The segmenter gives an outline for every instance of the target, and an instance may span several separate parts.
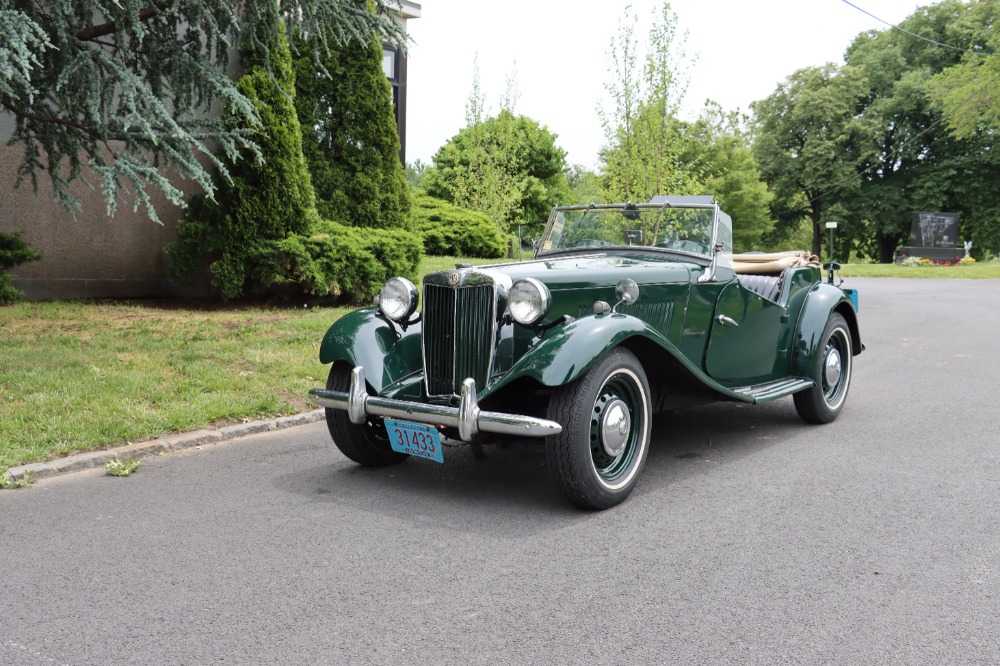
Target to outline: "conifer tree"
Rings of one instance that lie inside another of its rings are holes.
[[[404,169],[399,159],[400,143],[389,84],[382,69],[383,50],[379,39],[372,38],[365,40],[355,40],[342,47],[332,48],[322,60],[323,68],[318,70],[308,54],[316,50],[311,39],[297,39],[298,50],[302,55],[296,60],[296,106],[303,135],[303,147],[316,191],[318,211],[322,217],[354,226],[381,228],[409,228],[411,224],[409,190]]]
[[[225,165],[230,179],[217,178],[215,199],[197,195],[185,214],[178,229],[179,241],[167,248],[173,260],[171,271],[182,280],[193,277],[203,256],[209,258],[213,288],[225,298],[241,297],[248,286],[255,291],[254,277],[271,241],[307,232],[316,218],[314,193],[302,151],[301,133],[294,106],[294,97],[284,91],[295,91],[290,48],[281,25],[269,48],[270,73],[264,68],[264,49],[251,47],[244,51],[243,60],[248,69],[237,83],[238,90],[253,106],[255,115],[260,119],[260,129],[250,135],[259,148],[259,159],[247,149],[236,161]],[[228,120],[237,130],[241,120],[239,114],[233,114]]]
[[[97,174],[111,215],[122,197],[131,196],[156,219],[146,188],[160,188],[174,204],[182,204],[182,194],[162,174],[165,165],[212,193],[216,189],[208,168],[197,159],[206,156],[224,171],[225,165],[213,157],[209,146],[214,144],[230,159],[255,143],[248,130],[260,122],[253,105],[231,80],[233,36],[248,39],[262,52],[262,69],[271,71],[271,59],[267,40],[282,22],[313,34],[316,58],[332,47],[343,47],[356,38],[366,44],[373,32],[401,45],[404,35],[392,15],[395,5],[391,0],[371,0],[374,13],[352,0],[237,0],[231,3],[218,0],[114,0],[39,0],[35,2],[5,2],[0,8],[0,109],[12,115],[16,123],[12,141],[25,147],[19,177],[36,184],[39,172],[50,178],[58,201],[71,209],[78,207],[68,185],[90,172]],[[213,105],[222,102],[239,122],[226,123],[209,113]]]

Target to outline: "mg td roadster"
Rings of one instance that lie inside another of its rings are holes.
[[[649,203],[556,207],[530,261],[486,266],[461,265],[425,276],[421,290],[403,277],[386,281],[373,307],[358,310],[334,322],[321,343],[320,360],[331,365],[326,387],[310,390],[312,402],[324,407],[332,441],[347,458],[364,466],[390,465],[412,456],[447,463],[442,443],[466,442],[480,456],[483,446],[510,438],[535,440],[544,449],[548,466],[563,496],[583,508],[604,509],[622,502],[634,488],[648,456],[653,413],[713,401],[759,403],[791,396],[801,418],[817,425],[835,420],[844,407],[852,376],[853,358],[862,351],[857,315],[857,292],[824,281],[819,263],[805,252],[733,255],[731,219],[711,197],[667,197]]]

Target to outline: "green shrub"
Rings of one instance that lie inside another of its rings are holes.
[[[8,271],[19,265],[41,259],[42,255],[40,251],[33,249],[21,237],[20,231],[15,233],[0,233],[0,305],[6,304],[20,300],[24,294],[9,284],[13,277]]]
[[[192,200],[178,230],[178,240],[166,249],[172,258],[171,275],[186,282],[197,278],[207,266],[215,293],[227,299],[246,295],[331,297],[356,302],[371,299],[386,278],[395,274],[415,276],[420,256],[420,238],[404,229],[409,224],[409,192],[398,156],[399,142],[386,80],[381,70],[381,49],[375,41],[361,49],[356,42],[326,63],[335,78],[326,98],[306,84],[303,103],[311,110],[305,129],[298,121],[295,64],[282,30],[270,50],[272,77],[260,66],[261,54],[252,50],[242,52],[246,72],[238,83],[239,90],[251,100],[262,122],[252,135],[260,150],[261,161],[247,150],[229,169],[231,181],[219,182],[215,201],[200,196]],[[320,81],[309,57],[297,64],[306,83]],[[321,219],[314,182],[321,187],[320,201],[338,222]],[[350,110],[326,108],[331,104],[339,105],[351,93],[356,99]],[[315,115],[324,107],[332,119]],[[361,229],[354,226],[394,227],[389,229]],[[322,144],[317,138],[320,128],[325,132]],[[303,41],[303,54],[312,49]]]
[[[302,132],[303,151],[311,172],[320,217],[342,221],[350,226],[392,229],[409,227],[410,191],[399,156],[400,144],[390,85],[382,68],[383,50],[381,40],[374,36],[366,44],[357,39],[342,47],[331,45],[322,62],[325,72],[318,70],[311,54],[317,46],[298,34],[294,40],[299,54],[295,62],[296,109]],[[365,0],[350,0],[361,10],[366,6]]]
[[[282,239],[269,241],[259,263],[261,270],[259,281],[270,288],[307,296],[332,298],[356,303],[370,301],[387,278],[399,275],[415,279],[421,255],[421,246],[419,237],[406,231],[352,228],[329,220],[319,220],[309,234],[294,234]]]
[[[413,197],[412,214],[416,230],[422,235],[424,253],[431,255],[461,256],[487,258],[496,258],[503,257],[507,250],[506,238],[489,217],[482,213],[458,207],[440,199],[424,194],[418,194]]]
[[[269,242],[294,234],[307,233],[316,217],[314,192],[302,150],[301,134],[294,106],[294,76],[288,43],[281,29],[270,52],[273,77],[256,61],[254,53],[244,52],[245,73],[236,86],[251,101],[260,117],[261,125],[252,135],[260,150],[260,160],[246,149],[237,161],[228,165],[231,181],[218,180],[215,201],[203,196],[193,197],[178,229],[178,240],[166,249],[172,260],[170,275],[187,283],[197,278],[202,266],[207,262],[213,288],[218,295],[228,299],[266,291],[265,286],[255,282],[254,276],[260,273],[258,262],[266,256]]]

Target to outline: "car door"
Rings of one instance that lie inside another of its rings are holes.
[[[784,310],[781,306],[743,287],[738,280],[734,279],[720,293],[716,304],[705,362],[706,372],[718,381],[752,383],[770,378],[774,373],[778,355],[778,340],[781,329]]]

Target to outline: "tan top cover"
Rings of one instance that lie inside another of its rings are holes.
[[[738,274],[778,275],[788,268],[792,267],[807,266],[819,267],[819,258],[806,251],[799,250],[774,253],[733,254],[734,271]]]

